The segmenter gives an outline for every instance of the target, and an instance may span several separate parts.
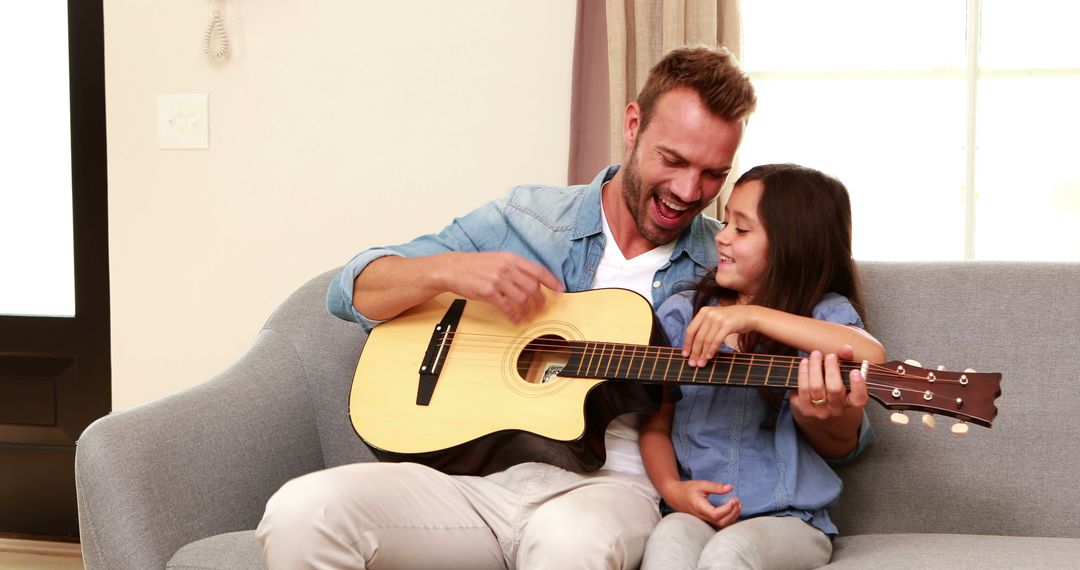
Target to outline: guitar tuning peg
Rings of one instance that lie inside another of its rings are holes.
[[[966,373],[975,373],[976,371],[975,369],[971,368],[967,368],[963,371]]]
[[[890,417],[890,421],[898,425],[906,425],[909,423],[909,419],[903,411],[893,412]]]
[[[920,362],[913,359],[908,359],[903,362],[906,364],[922,368],[922,364]]]
[[[922,418],[922,423],[926,428],[930,429],[934,429],[936,425],[936,421],[933,415],[927,412]]]
[[[967,435],[969,431],[969,425],[965,422],[961,421],[957,423],[952,425],[950,429],[951,433],[957,436],[963,436]]]

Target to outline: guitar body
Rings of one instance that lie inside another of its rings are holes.
[[[350,417],[355,430],[381,460],[420,462],[448,473],[483,475],[526,461],[541,461],[577,471],[595,471],[605,462],[603,435],[609,420],[623,413],[656,410],[659,389],[607,380],[558,377],[558,349],[548,354],[525,348],[538,339],[548,347],[554,342],[586,340],[645,345],[654,339],[654,315],[648,302],[636,293],[618,288],[573,293],[549,294],[545,307],[529,321],[516,326],[493,306],[477,301],[467,301],[438,378],[428,405],[417,404],[420,370],[437,324],[447,313],[455,297],[443,294],[373,328],[358,362],[350,394]]]

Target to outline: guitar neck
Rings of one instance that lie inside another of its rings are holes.
[[[690,367],[680,350],[667,347],[582,341],[570,342],[570,357],[559,376],[642,382],[660,384],[726,385],[791,389],[797,388],[798,368],[801,358],[789,356],[720,352],[703,367]],[[840,366],[844,373],[844,383],[848,386],[847,371],[861,368],[861,362],[841,361]]]

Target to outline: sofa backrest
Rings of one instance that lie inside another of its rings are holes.
[[[991,430],[972,425],[968,437],[959,438],[948,433],[953,420],[941,417],[935,430],[924,429],[916,412],[906,428],[891,424],[888,412],[873,402],[867,407],[878,438],[860,459],[838,470],[846,488],[833,514],[842,534],[920,532],[1080,537],[1080,487],[1075,482],[1080,463],[1076,442],[1080,440],[1080,373],[1080,264],[968,262],[893,263],[863,262],[859,264],[868,329],[884,342],[891,360],[916,359],[929,369],[941,364],[951,371],[972,368],[1003,373],[1002,395],[996,403],[1000,411]],[[282,304],[265,326],[287,335],[301,359],[312,395],[326,464],[330,466],[373,459],[351,428],[348,416],[348,397],[357,358],[366,336],[358,326],[330,316],[325,309],[325,290],[336,269],[312,279]]]
[[[341,269],[335,269],[311,279],[282,303],[266,323],[265,328],[276,330],[289,339],[302,363],[312,399],[326,467],[331,467],[353,462],[375,460],[369,450],[362,444],[351,425],[348,414],[348,397],[359,353],[367,336],[358,325],[341,320],[329,314],[326,308],[326,293],[331,280]]]
[[[916,359],[928,368],[965,369],[1002,373],[1002,395],[997,401],[999,413],[991,430],[972,425],[968,436],[960,439],[949,432],[952,419],[939,419],[936,430],[926,430],[915,412],[906,428],[891,424],[888,411],[872,402],[868,408],[877,439],[858,461],[839,470],[846,487],[833,514],[842,534],[919,532],[989,534],[1055,537],[1080,537],[1080,487],[1076,483],[1080,460],[1076,445],[1080,438],[1080,377],[1080,264],[991,262],[869,263],[859,263],[868,329],[885,344],[890,360]]]

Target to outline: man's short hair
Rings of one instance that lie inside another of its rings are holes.
[[[756,96],[751,82],[734,57],[726,48],[684,47],[669,52],[651,70],[637,100],[641,113],[640,129],[644,130],[651,118],[656,103],[662,95],[676,88],[688,88],[697,93],[706,107],[716,116],[731,122],[746,120],[756,107]]]

